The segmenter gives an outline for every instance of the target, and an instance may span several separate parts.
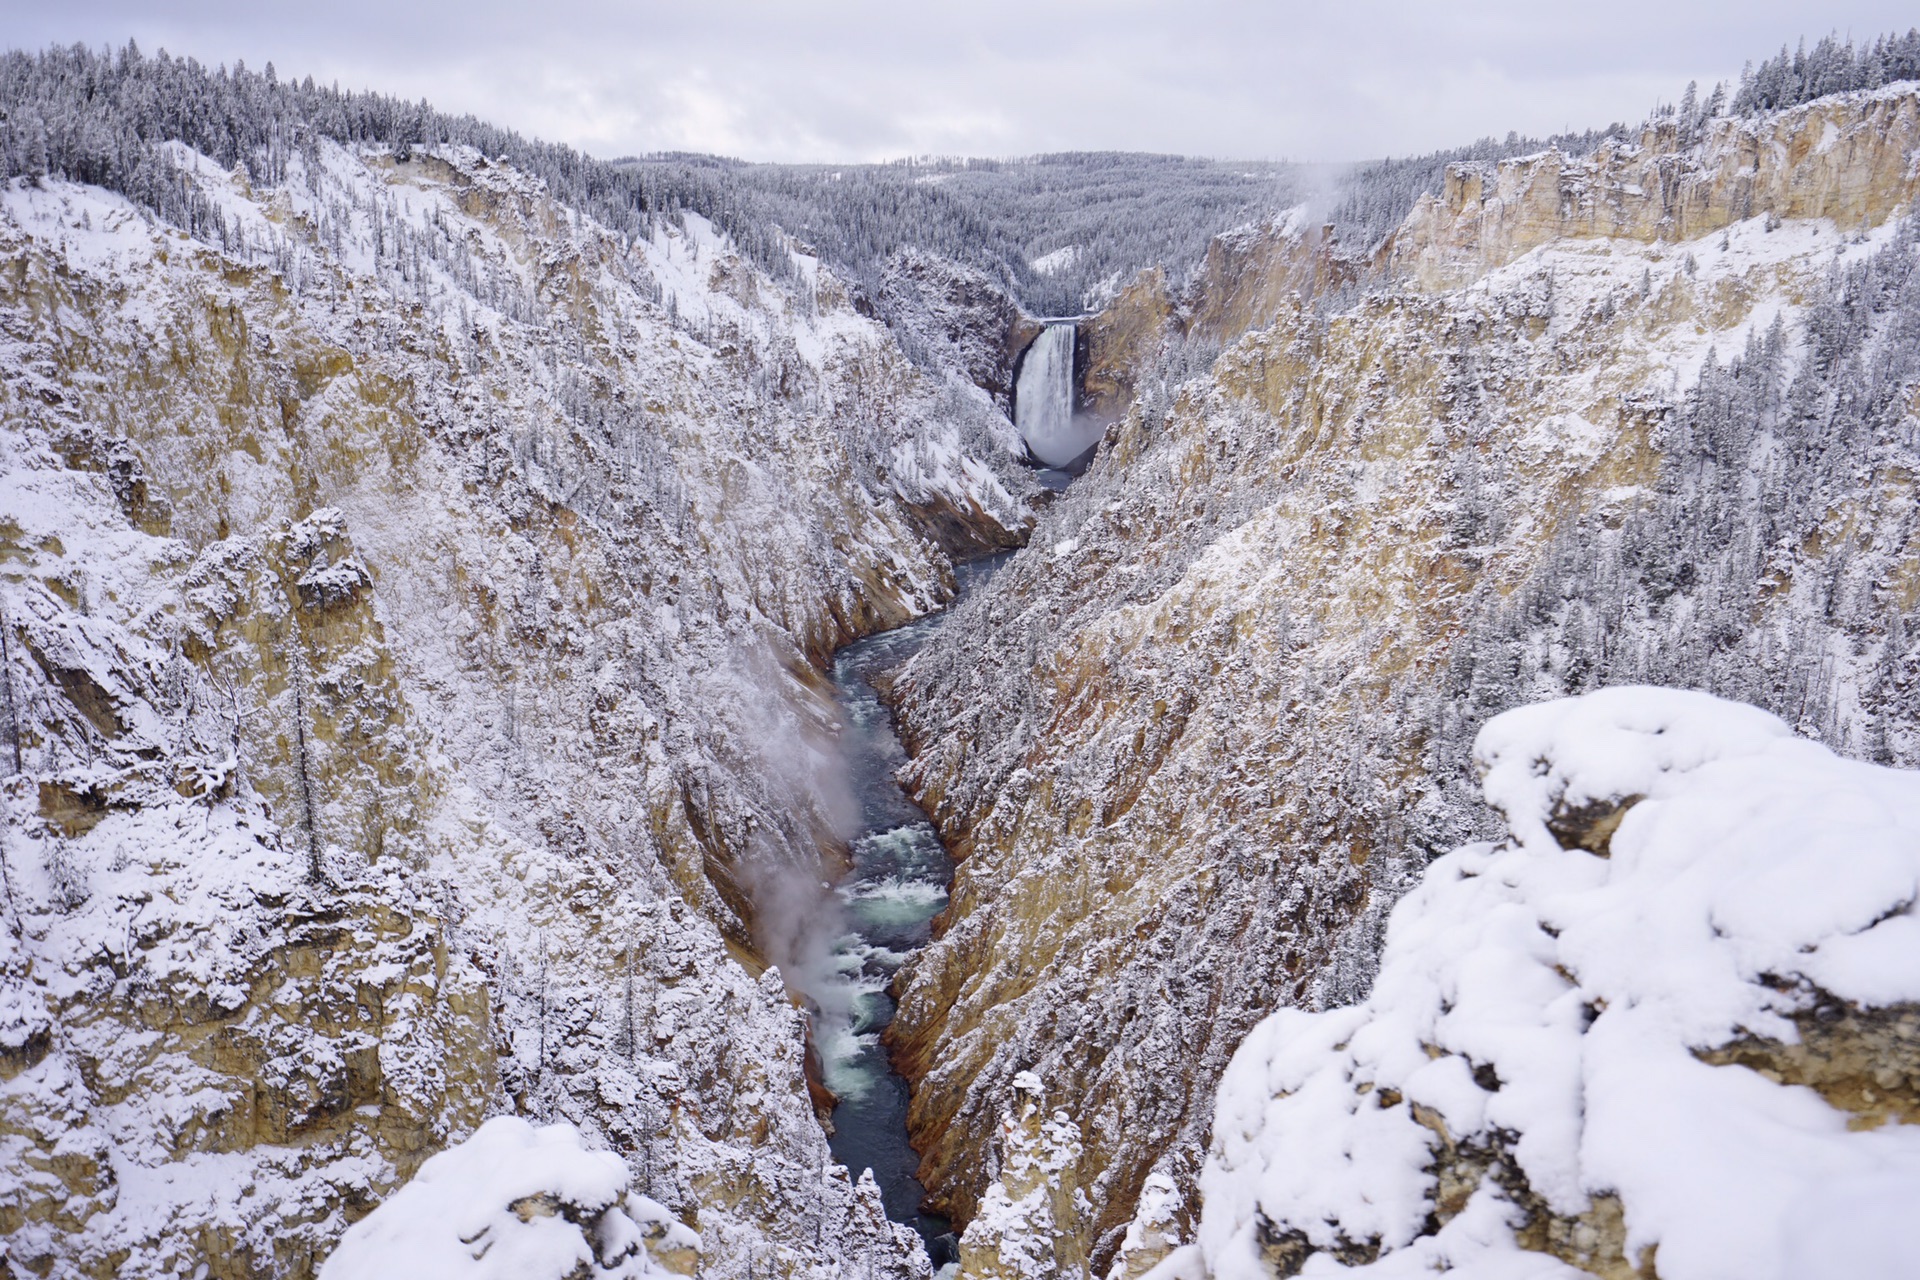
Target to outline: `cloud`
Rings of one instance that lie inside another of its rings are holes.
[[[207,62],[275,63],[279,73],[415,97],[604,155],[674,149],[714,151],[755,159],[855,161],[925,153],[1002,155],[1104,147],[1224,156],[1344,159],[1427,150],[1509,130],[1538,133],[1640,118],[1657,98],[1675,98],[1689,78],[1708,84],[1800,37],[1836,29],[1863,37],[1912,24],[1911,13],[1889,2],[1778,0],[1691,7],[1641,0],[1575,7],[1506,0],[1451,5],[1220,0],[977,0],[965,5],[734,0],[412,3],[340,0],[324,5],[196,1],[160,6],[129,0],[0,0],[10,40],[28,49],[55,42],[119,43],[128,38]]]

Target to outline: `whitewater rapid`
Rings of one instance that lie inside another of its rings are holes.
[[[871,1167],[890,1217],[917,1229],[930,1246],[950,1228],[944,1219],[919,1211],[924,1190],[916,1178],[919,1157],[907,1140],[908,1082],[893,1072],[881,1035],[896,1010],[888,988],[899,967],[931,938],[931,921],[945,907],[954,864],[926,816],[899,788],[894,773],[908,761],[889,714],[871,683],[873,676],[906,662],[931,636],[944,614],[853,643],[837,652],[831,676],[843,714],[842,750],[860,825],[850,844],[852,868],[835,890],[843,932],[834,948],[832,981],[816,997],[815,1039],[825,1084],[840,1100],[833,1113],[832,1151],[856,1175]],[[978,588],[1007,557],[1003,554],[958,566],[960,599]]]

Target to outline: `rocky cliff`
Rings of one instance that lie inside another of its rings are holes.
[[[1011,417],[1018,358],[1045,327],[1030,315],[1003,288],[980,271],[920,250],[901,250],[889,260],[882,276],[878,306],[914,351],[932,365],[951,368],[988,394],[1003,413]]]
[[[1091,322],[1092,350],[1087,382],[1088,401],[1109,418],[1122,417],[1161,346],[1175,335],[1219,346],[1266,325],[1301,301],[1344,307],[1355,291],[1388,283],[1431,291],[1454,289],[1543,245],[1579,239],[1691,240],[1755,216],[1828,219],[1845,230],[1877,225],[1906,200],[1911,184],[1906,161],[1920,135],[1911,93],[1895,85],[1872,95],[1829,99],[1758,121],[1726,116],[1688,125],[1671,118],[1649,123],[1628,139],[1604,139],[1591,154],[1545,153],[1516,162],[1461,162],[1449,166],[1440,192],[1420,199],[1403,225],[1378,245],[1345,244],[1302,205],[1218,236],[1190,278],[1175,286],[1159,271],[1144,272]]]
[[[1829,99],[1760,119],[1719,119],[1696,140],[1659,131],[1578,162],[1551,153],[1455,174],[1388,244],[1379,288],[1320,307],[1294,291],[1319,268],[1239,256],[1257,276],[1215,310],[1256,324],[1170,404],[1134,406],[1085,480],[1044,515],[1029,546],[910,665],[894,690],[916,754],[909,777],[963,859],[938,941],[905,970],[894,1044],[917,1081],[912,1120],[934,1196],[971,1226],[967,1257],[1079,1259],[1134,1275],[1189,1229],[1219,1074],[1246,1033],[1268,1011],[1349,1004],[1369,989],[1384,915],[1432,856],[1492,827],[1467,774],[1468,745],[1483,718],[1518,702],[1628,680],[1694,685],[1762,704],[1847,753],[1913,763],[1920,677],[1909,633],[1920,567],[1913,485],[1913,265],[1911,132],[1920,103],[1909,88]],[[1064,1108],[1044,1233],[982,1206],[1021,1203],[1001,1125]],[[1275,253],[1321,254],[1314,237],[1274,235]]]
[[[651,221],[650,239],[611,233],[519,173],[470,149],[356,150],[314,139],[271,187],[177,147],[171,157],[201,216],[194,240],[97,188],[21,179],[0,193],[0,449],[0,645],[5,721],[0,943],[0,1271],[47,1276],[309,1276],[340,1234],[433,1154],[499,1112],[568,1122],[628,1163],[633,1189],[699,1232],[706,1275],[923,1275],[925,1255],[831,1159],[804,1079],[804,1022],[779,974],[812,958],[788,924],[835,837],[831,710],[817,662],[843,639],[932,609],[951,589],[941,530],[1004,543],[1029,519],[1006,425],[971,387],[919,374],[818,263],[796,252],[784,282],[751,267],[695,215]]]
[[[1825,219],[1848,233],[1877,225],[1912,195],[1911,153],[1920,140],[1920,107],[1907,83],[1866,94],[1838,95],[1761,118],[1715,117],[1696,129],[1670,119],[1645,127],[1635,141],[1605,141],[1591,157],[1572,159],[1553,152],[1518,162],[1453,165],[1440,195],[1422,199],[1401,229],[1379,251],[1385,269],[1430,290],[1457,287],[1540,246],[1567,239],[1617,238],[1674,243],[1690,241],[1749,218]]]

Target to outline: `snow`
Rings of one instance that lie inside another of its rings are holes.
[[[1507,817],[1510,841],[1466,846],[1442,857],[1392,915],[1378,981],[1365,1005],[1321,1013],[1285,1010],[1260,1023],[1236,1054],[1221,1085],[1197,1248],[1214,1277],[1256,1277],[1260,1219],[1274,1237],[1298,1230],[1317,1249],[1377,1240],[1381,1260],[1347,1269],[1321,1252],[1302,1274],[1416,1275],[1444,1266],[1467,1278],[1580,1274],[1515,1243],[1522,1212],[1489,1177],[1440,1231],[1429,1234],[1441,1130],[1463,1149],[1501,1148],[1554,1215],[1577,1217],[1603,1192],[1623,1203],[1627,1259],[1655,1246],[1665,1280],[1901,1277],[1912,1272],[1903,1210],[1920,1196],[1920,1135],[1903,1126],[1862,1127],[1812,1090],[1698,1056],[1744,1037],[1795,1044],[1795,1016],[1834,999],[1864,1009],[1920,1000],[1920,936],[1912,912],[1920,887],[1920,776],[1841,759],[1763,712],[1698,693],[1629,686],[1510,711],[1488,723],[1475,744],[1487,799]],[[1563,847],[1550,828],[1585,809],[1631,801],[1604,853]]]
[[[1071,268],[1077,263],[1084,251],[1081,245],[1075,244],[1062,247],[1040,255],[1030,260],[1029,265],[1037,274],[1051,275]]]
[[[1002,1175],[988,1186],[961,1238],[962,1273],[986,1266],[988,1274],[1023,1280],[1043,1280],[1061,1274],[1052,1255],[1053,1243],[1064,1222],[1087,1207],[1082,1192],[1069,1197],[1061,1175],[1078,1161],[1083,1150],[1078,1129],[1064,1110],[1047,1113],[1043,1106],[1044,1083],[1036,1072],[1022,1070],[1010,1083],[1014,1106],[1000,1123],[997,1143]]]
[[[59,183],[36,185],[14,178],[0,190],[0,208],[14,227],[53,244],[72,268],[112,275],[144,267],[152,256],[157,235],[147,215],[123,198],[98,189]]]
[[[1696,311],[1700,323],[1648,331],[1633,325],[1622,337],[1615,359],[1603,373],[1617,380],[1612,363],[1632,370],[1650,386],[1665,382],[1688,387],[1697,380],[1710,350],[1723,360],[1742,349],[1751,334],[1764,334],[1777,319],[1793,325],[1803,309],[1793,300],[1804,292],[1803,280],[1830,266],[1857,263],[1886,245],[1897,231],[1897,219],[1888,219],[1863,237],[1829,219],[1790,219],[1768,228],[1768,217],[1759,214],[1689,241],[1649,244],[1623,238],[1562,239],[1536,248],[1489,272],[1457,292],[1461,299],[1489,306],[1544,283],[1550,317],[1540,341],[1549,345],[1567,340],[1602,305],[1624,306],[1646,284],[1655,300],[1671,294]],[[1723,298],[1757,296],[1750,307],[1741,308],[1737,322],[1720,328],[1712,322]],[[1598,447],[1588,430],[1574,432],[1574,443],[1587,449]],[[1538,428],[1522,443],[1533,449],[1544,439]]]
[[[937,608],[951,567],[899,498],[1022,521],[1009,451],[951,409],[952,387],[920,375],[817,262],[804,276],[819,298],[759,273],[697,216],[636,243],[554,204],[536,181],[453,148],[406,163],[320,141],[271,189],[179,147],[169,157],[220,216],[222,230],[191,241],[106,192],[52,180],[0,185],[0,254],[9,266],[0,367],[12,416],[0,439],[0,516],[10,564],[3,598],[25,759],[3,792],[8,880],[0,907],[0,1046],[29,1060],[0,1084],[0,1198],[29,1216],[7,1245],[16,1264],[164,1275],[214,1237],[233,1259],[325,1251],[346,1227],[343,1205],[379,1201],[421,1158],[510,1104],[626,1153],[637,1186],[701,1217],[707,1275],[737,1278],[770,1250],[797,1276],[925,1263],[917,1242],[831,1159],[803,1077],[805,1021],[778,979],[733,959],[683,814],[690,789],[721,833],[753,831],[764,856],[818,869],[817,833],[832,827],[805,653],[859,627]],[[308,742],[317,782],[311,826],[292,782],[292,663],[328,732]],[[261,435],[228,401],[237,385],[283,389],[298,426]],[[156,501],[138,526],[106,465],[125,461]],[[295,965],[316,912],[338,925],[315,965]],[[35,783],[76,799],[72,829],[51,826]],[[173,359],[234,338],[204,379]],[[218,1062],[197,1055],[207,1017],[225,1024]],[[720,1178],[746,1196],[739,1210],[703,1198]],[[296,448],[327,457],[303,491]],[[79,707],[39,659],[97,700]]]
[[[1090,1158],[1083,1173],[1201,1160],[1222,1049],[1278,1004],[1349,1003],[1366,995],[1384,914],[1429,859],[1488,820],[1464,780],[1422,793],[1429,779],[1464,766],[1471,729],[1491,707],[1468,709],[1446,659],[1497,651],[1474,640],[1481,616],[1524,617],[1519,592],[1498,613],[1469,600],[1539,583],[1544,607],[1578,619],[1567,597],[1610,591],[1553,560],[1573,530],[1647,529],[1666,443],[1654,407],[1677,399],[1716,346],[1721,367],[1778,320],[1783,385],[1801,361],[1810,309],[1825,305],[1829,264],[1899,248],[1894,224],[1858,239],[1855,223],[1750,220],[1682,244],[1565,238],[1466,286],[1430,295],[1378,294],[1334,322],[1328,339],[1287,317],[1239,342],[1161,421],[1122,423],[1114,450],[1053,507],[974,615],[962,610],[900,682],[922,752],[910,774],[920,791],[981,837],[961,867],[943,936],[906,971],[903,1019],[936,1046],[955,1131],[984,1132],[997,1082],[1033,1064],[1083,1102]],[[1870,690],[1885,587],[1905,546],[1898,519],[1839,504],[1822,527],[1820,548],[1795,559],[1796,597],[1769,584],[1733,606],[1752,653],[1818,619],[1839,546],[1889,556],[1839,594],[1875,614],[1820,642],[1836,684]],[[1501,705],[1571,680],[1557,618],[1516,652],[1517,684],[1483,655],[1470,689],[1495,688]],[[1434,352],[1437,333],[1469,333],[1478,406],[1470,426],[1415,368]],[[1607,678],[1668,672],[1692,624],[1669,614],[1635,622]],[[1447,518],[1455,462],[1472,451],[1480,458],[1489,514],[1456,575]],[[1864,755],[1871,714],[1843,691],[1832,741]],[[1161,1108],[1193,1118],[1170,1144],[1131,1129],[1129,1117]],[[1348,822],[1366,862],[1326,858],[1326,824]],[[960,1014],[945,1012],[954,964],[977,976]],[[1895,945],[1903,922],[1822,952]],[[1060,915],[1038,917],[1025,906],[1032,893],[1072,895]],[[1747,686],[1777,694],[1780,666],[1768,657]],[[1326,427],[1310,429],[1303,408],[1331,390]],[[991,1039],[965,1034],[989,1007],[1004,1030]],[[1276,382],[1269,371],[1312,345],[1315,358]],[[1454,1064],[1454,1098],[1480,1094]],[[1911,719],[1890,699],[1880,716],[1896,727]],[[1870,509],[1905,511],[1904,488]],[[1170,735],[1153,709],[1180,710]],[[1086,1066],[1089,1041],[1107,1054]]]
[[[1536,458],[1553,456],[1588,461],[1599,457],[1612,437],[1612,432],[1576,414],[1567,413],[1546,416],[1533,423],[1517,443],[1519,449]]]
[[[629,1176],[624,1162],[611,1153],[588,1150],[572,1124],[535,1126],[517,1117],[503,1116],[486,1121],[469,1139],[427,1160],[413,1179],[347,1232],[319,1274],[323,1280],[560,1280],[584,1266],[611,1280],[669,1275],[643,1244],[651,1234],[675,1249],[698,1250],[698,1237],[654,1201],[628,1192]]]

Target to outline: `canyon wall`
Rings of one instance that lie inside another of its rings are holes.
[[[933,366],[951,369],[988,393],[1004,414],[1011,418],[1016,371],[1021,355],[1045,327],[1021,307],[1002,286],[980,271],[930,253],[903,249],[890,258],[882,277],[878,306],[916,356]]]
[[[1390,241],[1367,293],[1311,296],[1324,246],[1296,228],[1253,234],[1209,260],[1230,271],[1213,321],[1233,343],[1170,401],[1132,408],[1087,476],[1043,516],[1028,547],[915,658],[893,689],[915,757],[909,780],[963,859],[937,941],[904,971],[893,1044],[916,1085],[911,1122],[935,1201],[971,1225],[963,1249],[977,1274],[1044,1274],[1049,1261],[1136,1276],[1190,1230],[1219,1074],[1252,1025],[1273,1009],[1343,1006],[1368,992],[1386,912],[1436,854],[1493,829],[1467,769],[1472,734],[1487,716],[1520,702],[1629,680],[1690,685],[1760,703],[1843,752],[1900,764],[1920,760],[1920,659],[1909,639],[1920,571],[1914,487],[1913,228],[1897,215],[1911,207],[1920,104],[1910,87],[1817,102],[1761,120],[1714,120],[1699,140],[1663,128],[1582,161],[1550,154],[1456,171]],[[1052,1188],[1032,1201],[1036,1158]]]
[[[1032,541],[893,682],[919,794],[963,861],[935,944],[903,970],[892,1046],[915,1083],[911,1123],[936,1204],[961,1218],[968,1275],[1141,1274],[1192,1238],[1218,1080],[1251,1029],[1272,1012],[1353,1005],[1373,984],[1386,914],[1440,853],[1500,829],[1479,799],[1468,750],[1481,723],[1518,702],[1634,680],[1686,685],[1760,704],[1843,753],[1895,765],[1920,761],[1920,504],[1915,504],[1920,308],[1913,201],[1920,104],[1910,85],[1682,131],[1668,122],[1594,153],[1461,166],[1364,260],[1295,211],[1221,239],[1188,287],[1148,272],[1085,327],[1087,401],[1118,420],[1091,472],[1043,511],[1002,407],[1033,320],[985,277],[912,252],[892,261],[878,298],[855,297],[800,245],[762,271],[695,214],[649,215],[639,237],[613,232],[477,150],[303,144],[271,186],[175,145],[169,157],[196,213],[192,238],[98,188],[19,178],[0,202],[0,1228],[7,1267],[57,1277],[311,1275],[335,1242],[429,1159],[502,1114],[562,1123],[626,1163],[634,1219],[673,1246],[621,1264],[718,1276],[925,1276],[925,1254],[827,1151],[792,974],[827,959],[809,931],[847,814],[834,782],[837,717],[820,665],[837,644],[940,606],[955,556]]]
[[[784,284],[751,267],[695,215],[653,220],[650,239],[608,233],[521,175],[470,150],[356,151],[317,140],[271,189],[177,147],[174,159],[207,214],[198,240],[93,187],[16,179],[0,196],[0,488],[0,667],[4,667],[0,979],[0,1232],[10,1273],[65,1277],[310,1275],[340,1234],[433,1154],[500,1112],[568,1122],[628,1162],[634,1188],[699,1232],[706,1276],[923,1276],[920,1244],[832,1161],[808,1091],[804,1019],[777,972],[816,959],[793,931],[842,820],[832,784],[834,711],[818,664],[839,642],[936,608],[952,590],[946,547],[1014,542],[1030,518],[1010,428],[973,386],[918,373],[817,262],[798,254]]]
[[[1591,157],[1571,158],[1552,152],[1515,162],[1462,164],[1451,167],[1441,194],[1423,198],[1403,226],[1379,252],[1390,275],[1408,275],[1423,289],[1459,287],[1533,249],[1564,239],[1619,238],[1638,241],[1688,242],[1748,218],[1823,219],[1850,233],[1877,225],[1912,198],[1912,151],[1920,138],[1920,108],[1908,83],[1874,92],[1830,97],[1756,120],[1742,117],[1711,118],[1695,132],[1672,120],[1649,124],[1634,141],[1605,141]]]

